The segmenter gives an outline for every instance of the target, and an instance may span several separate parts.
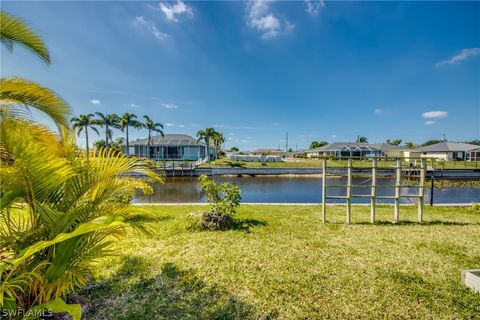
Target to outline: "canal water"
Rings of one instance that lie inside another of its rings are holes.
[[[322,180],[320,176],[258,176],[254,177],[246,176],[242,177],[218,176],[213,179],[219,183],[228,182],[239,186],[242,192],[242,202],[253,203],[321,203],[322,197]],[[178,177],[174,178],[168,178],[164,184],[153,184],[154,191],[153,195],[142,195],[138,192],[135,196],[134,202],[139,203],[200,203],[205,201],[205,194],[201,189],[196,177]],[[434,189],[434,203],[461,203],[480,202],[480,189],[471,187],[451,187],[446,189]],[[378,187],[377,196],[394,196],[394,188],[387,187]],[[327,192],[331,196],[346,196],[346,188],[329,188]],[[346,178],[328,177],[327,185],[346,185]],[[369,186],[372,181],[367,178],[353,178],[353,184]],[[409,187],[401,189],[401,195],[418,194],[418,188]],[[393,185],[394,181],[390,178],[376,179],[379,186]],[[353,188],[353,194],[370,194],[370,188]],[[352,203],[370,203],[369,198],[354,198]],[[417,198],[401,198],[402,203],[416,203]],[[430,203],[430,189],[425,188],[425,202]],[[392,200],[378,200],[378,203],[392,203]],[[329,202],[345,202],[342,200],[329,200]]]

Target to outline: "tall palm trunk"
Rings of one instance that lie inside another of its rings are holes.
[[[127,151],[126,154],[129,155],[129,139],[128,124],[126,127],[126,147]]]
[[[206,152],[207,162],[210,162],[209,147],[209,138],[207,137],[205,137],[206,147]]]
[[[151,135],[151,131],[150,129],[148,133],[147,146],[147,158],[150,159],[150,151]]]
[[[86,143],[86,160],[88,164],[89,156],[89,143],[88,130],[88,126],[85,127]]]
[[[106,130],[105,132],[106,136],[104,137],[106,137],[105,141],[106,151],[108,153],[109,146],[108,141],[108,125],[105,125]]]

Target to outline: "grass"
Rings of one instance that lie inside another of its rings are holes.
[[[222,158],[208,163],[202,164],[201,167],[242,167],[247,168],[270,167],[322,167],[322,159],[304,159],[300,158],[288,159],[286,161],[278,162],[252,162],[232,161],[226,158]],[[441,163],[435,163],[435,170],[446,169],[480,169],[480,162],[458,161],[448,161]],[[367,160],[353,160],[353,166],[357,168],[371,168],[371,161]],[[339,167],[343,168],[347,166],[347,160],[328,160],[328,167]],[[395,161],[378,161],[376,165],[380,168],[395,168],[396,164]],[[432,163],[428,161],[427,166],[431,169]],[[408,166],[408,163],[404,162],[403,165]]]
[[[120,255],[98,262],[93,284],[79,293],[94,305],[87,314],[86,319],[365,319],[480,319],[480,295],[460,285],[460,270],[480,267],[480,213],[464,208],[427,207],[425,213],[426,223],[415,223],[416,210],[414,206],[401,208],[402,222],[392,225],[393,207],[381,205],[378,210],[379,222],[374,225],[368,224],[369,208],[365,206],[354,206],[351,226],[343,224],[345,217],[344,206],[328,207],[328,224],[321,224],[320,206],[305,206],[245,205],[240,207],[234,229],[227,231],[193,231],[188,229],[188,213],[207,209],[201,206],[146,206],[159,220],[148,223],[155,232],[154,236],[131,235],[115,243]]]

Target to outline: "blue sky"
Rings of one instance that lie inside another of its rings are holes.
[[[51,53],[52,65],[48,67],[23,48],[16,47],[11,54],[2,46],[1,68],[3,77],[17,75],[36,81],[55,90],[71,104],[75,114],[95,112],[147,114],[165,125],[165,133],[183,133],[194,135],[198,129],[212,125],[228,137],[227,147],[237,146],[243,149],[284,146],[285,132],[289,132],[289,146],[307,147],[312,140],[351,141],[358,135],[367,136],[370,142],[382,142],[389,138],[399,138],[416,143],[445,136],[450,140],[471,140],[480,138],[480,2],[320,2],[316,1],[234,2],[4,2],[3,9],[26,20],[45,40]],[[145,137],[145,132],[133,131],[131,137]],[[46,122],[45,116],[34,114],[40,121]]]

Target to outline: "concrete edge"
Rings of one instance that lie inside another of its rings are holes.
[[[253,205],[276,206],[321,206],[321,203],[241,203],[241,205]],[[140,206],[140,205],[163,206],[188,206],[209,205],[209,203],[132,203],[132,205]],[[469,207],[473,204],[469,203],[444,203],[440,204],[435,204],[434,207]],[[328,203],[327,206],[345,206],[345,203]],[[362,204],[352,204],[352,206],[370,206],[369,202]],[[417,204],[415,203],[407,204],[401,204],[401,206],[417,206]],[[377,206],[393,206],[393,204],[387,204],[377,204]],[[424,207],[429,207],[428,205]]]
[[[470,270],[462,270],[461,275],[461,283],[466,286],[470,288],[474,291],[480,293],[480,269],[472,269]]]

